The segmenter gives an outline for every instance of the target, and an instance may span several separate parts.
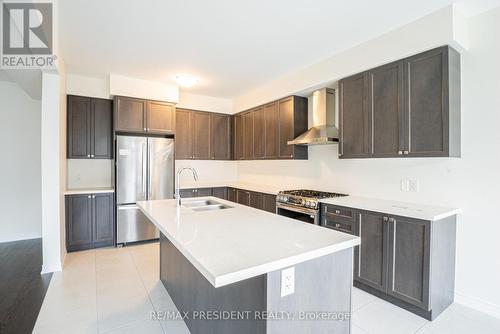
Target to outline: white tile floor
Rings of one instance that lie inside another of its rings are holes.
[[[54,274],[33,333],[107,333],[111,334],[124,333],[153,333],[184,334],[189,332],[183,321],[164,321],[150,320],[150,311],[171,311],[176,309],[167,292],[159,280],[159,257],[158,244],[154,243],[117,249],[113,248],[87,251],[67,254],[64,271]],[[457,304],[451,306],[432,323],[360,290],[353,288],[353,334],[403,334],[407,333],[430,334],[440,333],[445,334],[500,333],[500,319],[493,318]]]

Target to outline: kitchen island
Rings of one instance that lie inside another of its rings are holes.
[[[160,278],[185,321],[191,333],[253,333],[350,333],[351,294],[353,265],[352,261],[353,247],[360,243],[357,237],[212,197],[192,199],[184,199],[181,207],[177,207],[175,200],[141,201],[137,205],[160,231]],[[173,310],[158,310],[168,312]]]

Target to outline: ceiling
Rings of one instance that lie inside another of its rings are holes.
[[[59,2],[61,52],[69,72],[98,76],[114,73],[149,80],[169,82],[178,74],[196,75],[200,80],[199,84],[185,91],[217,97],[234,97],[288,72],[299,69],[396,28],[452,3],[454,0],[380,0],[376,1],[302,0],[215,0],[211,1],[201,0],[132,0],[65,0]]]

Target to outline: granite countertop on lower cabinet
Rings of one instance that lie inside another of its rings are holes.
[[[64,193],[66,195],[90,194],[107,193],[114,193],[114,189],[110,187],[92,187],[87,188],[80,188],[66,189]]]
[[[357,209],[376,212],[384,213],[392,215],[412,218],[430,221],[436,221],[461,213],[461,209],[412,203],[389,200],[380,199],[356,196],[348,196],[342,197],[324,199],[321,200],[322,203]]]

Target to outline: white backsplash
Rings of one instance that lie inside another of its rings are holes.
[[[67,189],[102,187],[113,187],[114,181],[114,160],[100,159],[67,159]]]

